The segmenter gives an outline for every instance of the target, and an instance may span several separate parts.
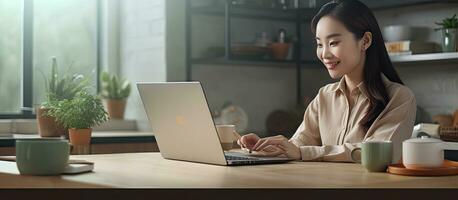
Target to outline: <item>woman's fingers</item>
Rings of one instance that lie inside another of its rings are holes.
[[[256,143],[259,139],[259,137],[255,134],[251,133],[246,135],[245,135],[240,138],[240,143],[246,148],[252,149],[252,148]]]
[[[273,137],[260,138],[253,147],[253,150],[257,149],[258,146],[267,140],[271,139],[272,138],[277,138],[277,136],[271,136]]]
[[[253,148],[253,150],[258,151],[263,149],[269,145],[273,145],[282,146],[286,144],[284,143],[288,141],[287,140],[284,136],[273,136],[275,137],[271,137],[262,139],[256,143],[256,144]]]
[[[259,151],[265,156],[272,156],[272,157],[280,155],[286,153],[283,149],[279,148],[274,148],[273,151]]]
[[[237,143],[241,148],[246,148],[244,144],[242,143],[240,139],[239,140],[238,138]]]

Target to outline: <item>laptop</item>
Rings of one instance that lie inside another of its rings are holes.
[[[203,88],[200,82],[165,82],[161,83],[137,83],[137,87],[139,91],[148,119],[153,130],[155,138],[163,158],[177,160],[220,165],[272,164],[275,163],[283,163],[293,160],[289,158],[271,157],[258,157],[252,156],[239,152],[234,152],[224,151],[221,145],[214,122],[209,109]]]

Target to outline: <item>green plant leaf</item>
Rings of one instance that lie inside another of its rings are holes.
[[[67,128],[76,128],[80,129],[85,128],[90,128],[104,122],[108,120],[107,114],[100,99],[84,91],[79,93],[72,99],[66,99],[54,104],[50,107],[48,112],[49,116],[55,117],[57,121],[61,123]]]
[[[130,94],[131,90],[131,87],[129,81],[119,78],[115,75],[110,75],[107,71],[106,73],[105,71],[101,73],[100,81],[101,79],[101,89],[100,94],[103,98],[112,99],[123,99],[127,98]]]
[[[49,85],[50,92],[55,92],[56,82],[58,78],[57,65],[57,60],[54,56],[52,59],[51,79],[50,82],[50,87]]]

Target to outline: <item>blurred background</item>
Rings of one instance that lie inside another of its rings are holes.
[[[152,81],[201,81],[206,92],[208,103],[217,124],[237,124],[237,130],[242,133],[255,132],[263,136],[277,134],[292,135],[300,122],[305,108],[321,87],[336,80],[331,80],[324,66],[317,60],[315,53],[316,43],[310,29],[310,20],[322,5],[328,1],[322,0],[103,0],[0,0],[0,119],[35,119],[34,108],[45,100],[45,77],[51,73],[52,57],[57,59],[59,73],[82,74],[90,80],[92,94],[100,92],[100,72],[106,71],[124,78],[132,83],[132,92],[128,99],[124,120],[134,122],[138,131],[150,131],[155,128],[149,125],[135,85],[136,82]],[[456,47],[456,31],[446,35],[445,27],[438,24],[458,13],[458,2],[447,0],[429,0],[387,1],[361,0],[373,10],[381,28],[393,62],[403,81],[415,94],[418,106],[417,122],[437,122],[453,113],[458,107],[458,55]]]

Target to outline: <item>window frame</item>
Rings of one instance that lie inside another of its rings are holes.
[[[21,113],[15,114],[0,113],[0,119],[35,119],[36,115],[33,111],[34,107],[33,102],[33,29],[34,15],[33,11],[34,7],[33,0],[23,0],[23,14],[22,24],[23,28],[22,35],[22,67],[21,88],[22,94],[20,112]],[[96,39],[97,37],[96,46],[96,88],[97,94],[100,90],[100,79],[99,75],[101,70],[101,29],[101,0],[96,0]]]

